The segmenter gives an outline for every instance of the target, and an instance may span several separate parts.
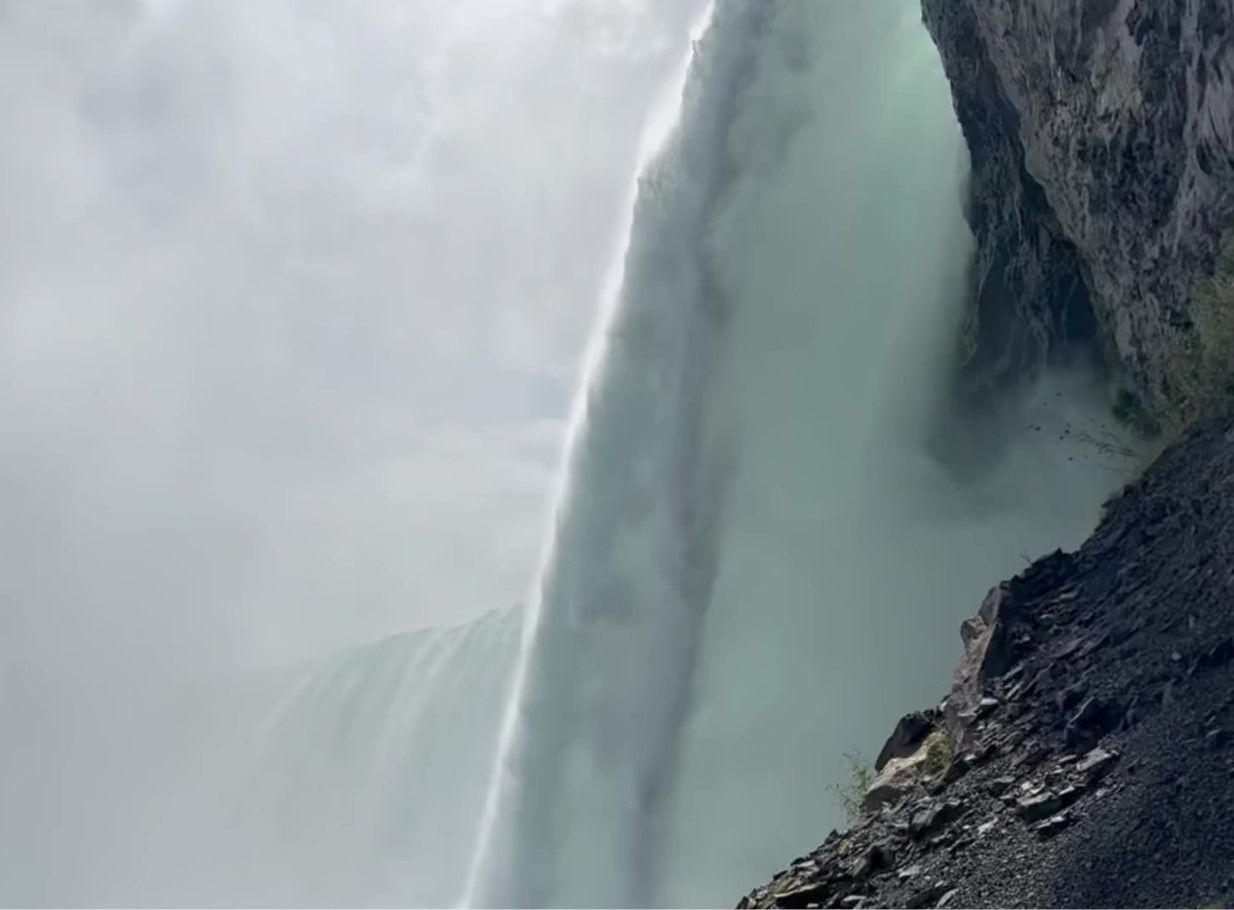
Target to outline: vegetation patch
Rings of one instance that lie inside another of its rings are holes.
[[[1213,275],[1195,287],[1192,298],[1192,328],[1168,368],[1164,387],[1165,402],[1161,420],[1174,434],[1198,418],[1234,408],[1234,231],[1227,231],[1219,249]]]
[[[948,771],[954,759],[954,749],[949,739],[943,732],[936,730],[926,740],[924,746],[926,751],[924,760],[921,767],[925,775],[932,777],[940,777]]]
[[[865,796],[874,780],[874,770],[857,752],[847,752],[844,757],[847,764],[847,771],[843,780],[839,783],[831,785],[829,789],[839,808],[841,808],[850,824],[860,815]]]

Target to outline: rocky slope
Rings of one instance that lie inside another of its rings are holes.
[[[1075,554],[1054,553],[990,592],[977,615],[961,626],[964,653],[950,693],[939,706],[901,719],[877,761],[881,771],[865,796],[865,808],[847,832],[833,832],[820,847],[744,898],[739,907],[982,906],[1228,906],[1234,893],[1234,630],[1234,417],[1202,423],[1164,453],[1147,472],[1110,503],[1096,532]]]
[[[1132,388],[1152,409],[1169,414],[1194,410],[1194,350],[1222,330],[1195,306],[1196,286],[1212,274],[1234,215],[1234,4],[1229,0],[923,0],[924,19],[940,50],[952,86],[957,113],[973,156],[970,217],[978,242],[973,305],[967,338],[969,375],[982,384],[996,383],[1030,370],[1069,342],[1096,336],[1110,361],[1121,365]]]

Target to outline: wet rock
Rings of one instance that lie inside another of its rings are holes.
[[[819,905],[831,896],[832,887],[830,882],[821,882],[779,893],[773,895],[774,906],[784,908],[806,908],[812,905]]]
[[[998,747],[992,743],[985,743],[974,750],[962,754],[953,764],[949,777],[953,780],[965,773],[985,763],[998,753]]]
[[[1035,822],[1057,813],[1074,803],[1083,794],[1083,789],[1076,786],[1071,786],[1056,792],[1048,791],[1035,795],[1019,798],[1016,802],[1016,809],[1020,816],[1027,822]]]
[[[1118,755],[1097,746],[1091,750],[1078,760],[1075,766],[1076,771],[1087,776],[1090,781],[1095,781],[1104,776],[1118,760]]]
[[[954,799],[939,803],[931,803],[919,810],[914,814],[910,823],[910,832],[911,836],[918,839],[938,830],[959,816],[962,811],[962,804]]]
[[[1234,639],[1226,638],[1202,654],[1197,659],[1197,669],[1202,670],[1208,670],[1228,664],[1234,657]]]
[[[934,907],[950,889],[949,883],[939,880],[929,886],[913,893],[906,902],[906,908],[923,908]]]
[[[1061,803],[1053,793],[1047,792],[1040,794],[1017,799],[1015,804],[1017,811],[1023,819],[1029,822],[1039,821],[1057,812],[1063,807]]]
[[[1078,683],[1068,687],[1055,695],[1055,702],[1059,710],[1065,712],[1070,711],[1075,707],[1081,703],[1087,693],[1086,686],[1081,683]]]
[[[1231,741],[1231,731],[1221,728],[1217,728],[1208,731],[1205,736],[1205,747],[1213,752],[1227,747]]]
[[[1033,827],[1034,832],[1043,839],[1051,838],[1072,824],[1075,820],[1072,811],[1063,811],[1041,822]]]
[[[986,786],[987,791],[993,796],[997,797],[1002,795],[1015,785],[1016,781],[1015,777],[1006,776],[1002,776],[989,781]]]
[[[878,843],[870,846],[855,863],[850,871],[851,877],[859,882],[890,868],[895,864],[895,851],[887,844]]]
[[[1122,711],[1120,706],[1113,702],[1096,697],[1091,697],[1082,702],[1067,724],[1065,731],[1065,741],[1068,747],[1077,751],[1086,751],[1094,746],[1100,737],[1115,727],[1122,718]]]
[[[1016,767],[1024,771],[1028,771],[1036,767],[1050,755],[1050,749],[1045,744],[1034,741],[1028,741],[1024,745],[1014,763]]]

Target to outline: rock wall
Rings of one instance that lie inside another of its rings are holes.
[[[1223,234],[1234,221],[1234,2],[1230,0],[922,0],[924,19],[939,48],[952,86],[957,113],[972,153],[973,173],[969,211],[979,250],[973,274],[974,299],[967,337],[969,375],[982,383],[999,382],[1034,369],[1069,342],[1096,336],[1109,361],[1122,367],[1131,386],[1155,409],[1178,397],[1171,385],[1179,351],[1192,343],[1196,325],[1191,301],[1195,284],[1212,273]]]

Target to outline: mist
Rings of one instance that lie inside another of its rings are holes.
[[[647,108],[677,60],[697,3],[354,2],[139,0],[75,4],[0,2],[2,213],[0,217],[0,495],[4,504],[0,716],[6,743],[0,762],[0,899],[7,903],[184,903],[247,898],[210,853],[230,854],[236,820],[214,808],[261,753],[256,737],[306,661],[398,632],[464,622],[521,601],[536,568],[565,422]],[[276,874],[286,887],[249,896],[309,900],[291,867]],[[361,888],[353,875],[349,903],[392,893]]]
[[[6,509],[0,654],[0,903],[48,905],[411,904],[725,905],[842,822],[827,787],[843,777],[845,751],[872,756],[898,716],[943,693],[958,651],[957,626],[991,585],[1046,551],[1077,544],[1141,454],[1108,420],[1102,377],[1084,354],[976,410],[957,406],[954,368],[972,240],[960,214],[967,162],[941,67],[912,0],[870,3],[740,0],[494,0],[389,2],[128,0],[78,5],[0,1],[3,205],[0,252],[0,492]]]
[[[957,347],[973,241],[961,212],[968,163],[946,80],[915,3],[749,3],[721,0],[693,54],[676,128],[641,173],[615,314],[599,331],[604,347],[579,410],[566,482],[481,835],[473,900],[489,906],[725,905],[844,824],[832,787],[846,775],[845,753],[872,757],[898,717],[944,695],[959,649],[957,628],[991,586],[1047,551],[1078,544],[1095,522],[1101,502],[1137,462],[1137,451],[1108,418],[1101,373],[1085,352],[983,407],[967,407],[959,395]]]

